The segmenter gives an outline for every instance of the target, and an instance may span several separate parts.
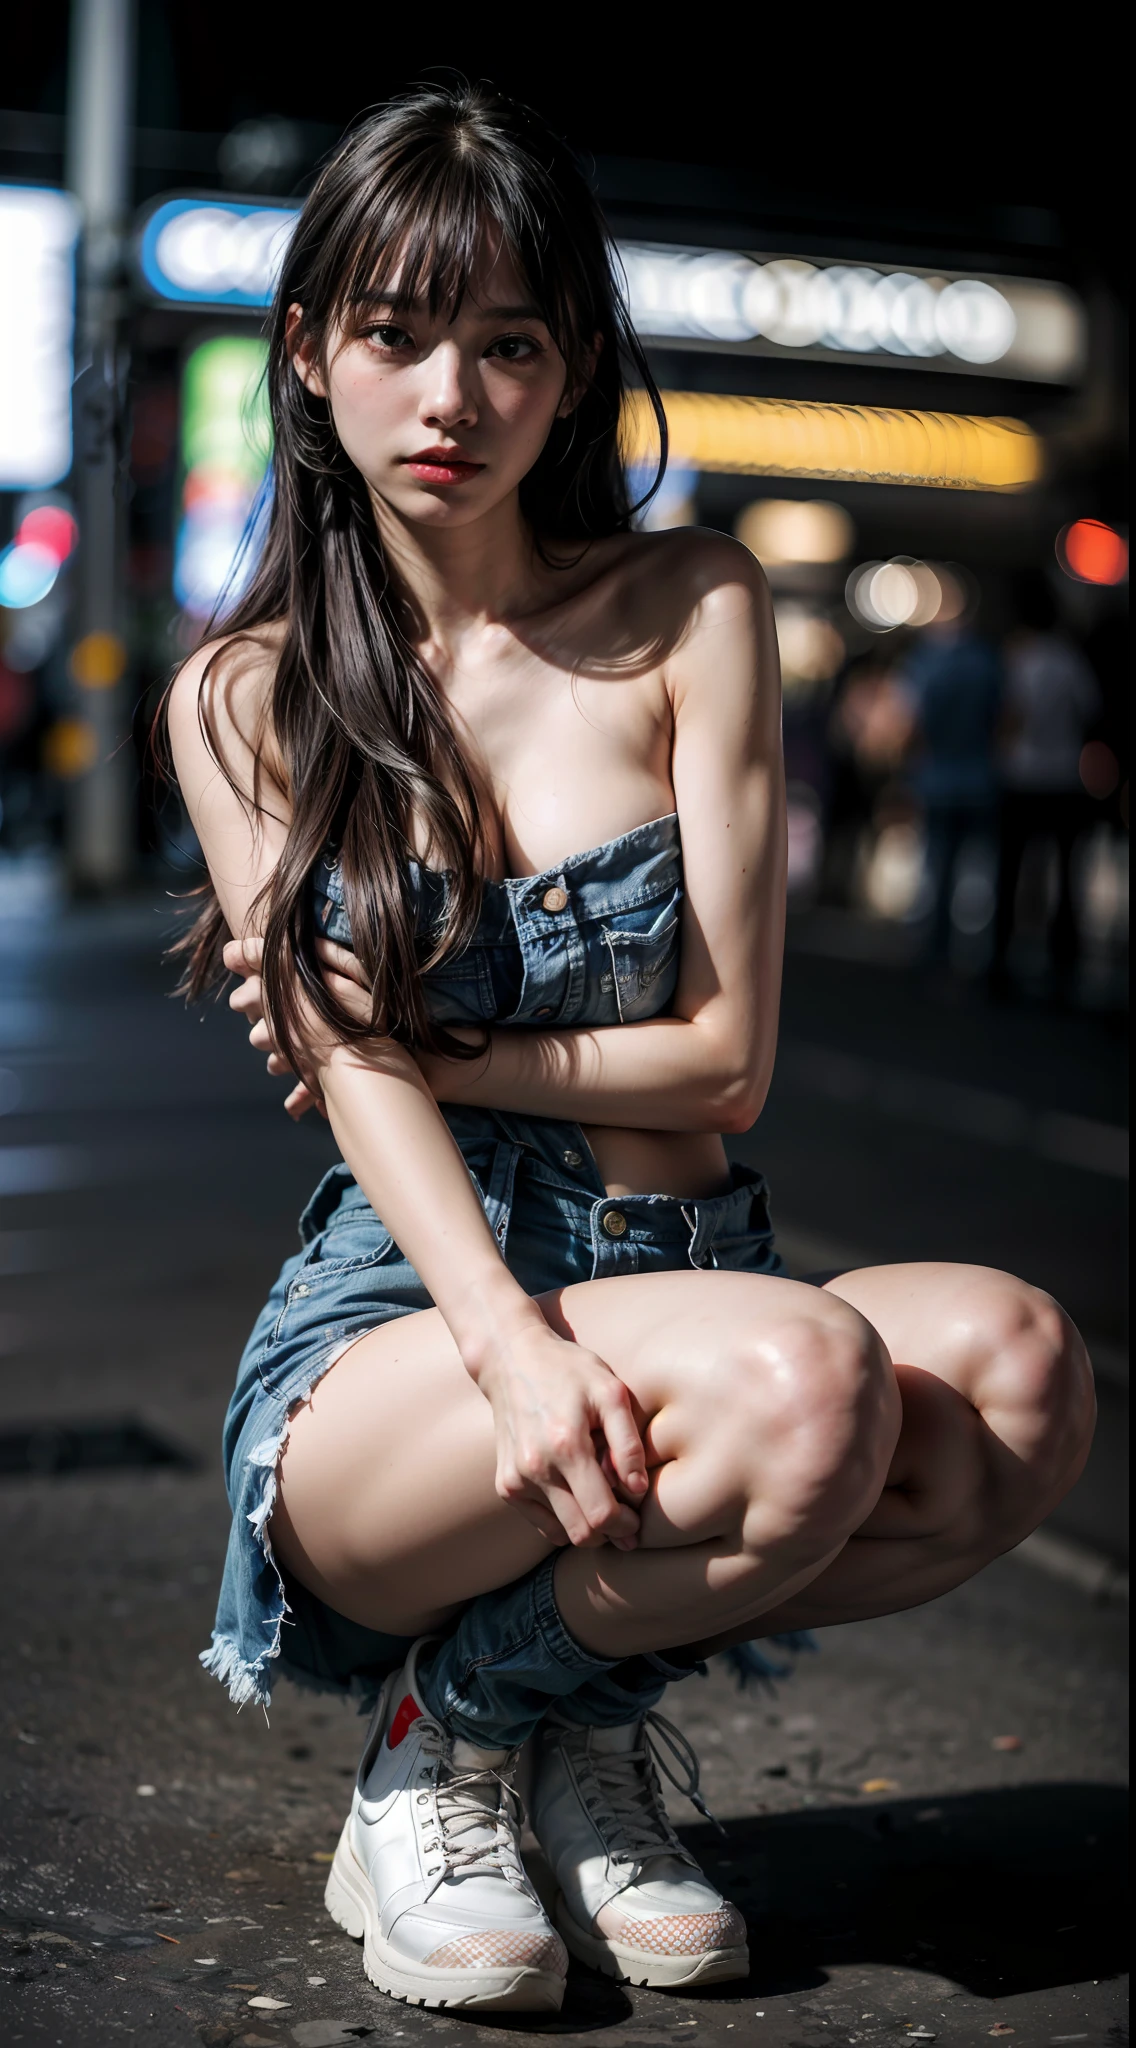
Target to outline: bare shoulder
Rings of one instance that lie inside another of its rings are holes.
[[[643,545],[628,559],[628,571],[639,583],[638,609],[643,622],[651,621],[661,656],[661,667],[675,711],[713,705],[720,713],[728,699],[743,719],[755,701],[779,708],[780,690],[776,635],[768,584],[760,564],[743,544],[719,532],[695,527],[629,537]]]
[[[271,695],[285,627],[271,622],[248,632],[221,636],[197,648],[178,669],[166,700],[170,741],[179,775],[201,754],[211,755],[215,765],[243,779],[243,773],[258,765],[274,780],[281,780],[281,765],[271,726]]]
[[[709,529],[686,527],[654,533],[635,533],[619,537],[623,546],[618,566],[633,604],[647,606],[658,625],[667,620],[670,638],[677,649],[702,628],[733,625],[743,634],[761,630],[772,615],[765,573],[749,549],[728,535]]]

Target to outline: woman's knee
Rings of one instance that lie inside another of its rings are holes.
[[[858,1312],[831,1296],[815,1301],[787,1303],[784,1317],[757,1330],[739,1333],[721,1349],[712,1367],[713,1391],[704,1413],[716,1417],[719,1455],[723,1446],[749,1504],[774,1505],[793,1523],[808,1527],[824,1544],[840,1542],[863,1519],[882,1489],[898,1436],[901,1414],[894,1369],[878,1334]]]
[[[989,1427],[1008,1445],[1045,1493],[1065,1491],[1082,1469],[1092,1438],[1096,1410],[1091,1367],[1083,1338],[1057,1302],[1042,1290],[1004,1273],[983,1273],[966,1292],[943,1335],[957,1353],[950,1377],[966,1394]]]

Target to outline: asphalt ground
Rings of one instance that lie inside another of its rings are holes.
[[[14,916],[0,930],[0,1364],[4,1394],[0,1453],[18,1464],[27,1429],[33,1469],[0,1476],[3,1576],[0,2040],[77,2047],[120,2040],[329,2048],[333,2041],[574,2037],[626,2047],[686,2040],[787,2043],[1124,2041],[1122,1956],[1124,1428],[1127,1410],[1124,1304],[1123,1041],[1108,1014],[993,1011],[966,988],[929,991],[849,929],[818,918],[799,923],[788,963],[781,1054],[768,1110],[738,1150],[770,1175],[776,1219],[794,1271],[870,1259],[943,1256],[1003,1264],[1051,1287],[1083,1325],[1101,1373],[1102,1425],[1088,1474],[1040,1538],[949,1597],[911,1614],[831,1631],[777,1691],[740,1693],[722,1669],[671,1691],[665,1708],[695,1740],[723,1838],[676,1802],[685,1836],[751,1918],[750,1982],[686,1997],[627,1990],[574,1970],[562,2019],[541,2030],[405,2009],[378,1996],[319,1902],[362,1736],[350,1710],[281,1685],[270,1714],[236,1713],[199,1667],[228,1528],[216,1443],[237,1354],[331,1147],[322,1125],[292,1126],[224,1008],[193,1017],[168,998],[160,903]],[[103,1471],[48,1469],[100,1445],[120,1462]]]

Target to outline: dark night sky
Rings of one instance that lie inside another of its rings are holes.
[[[420,28],[369,0],[301,10],[254,0],[140,0],[139,120],[144,126],[220,131],[251,115],[279,113],[337,129],[364,105],[444,65],[494,82],[537,105],[576,145],[597,154],[734,168],[772,193],[841,197],[843,206],[923,208],[930,216],[1002,207],[1047,209],[1057,216],[1059,244],[1101,251],[1112,270],[1119,208],[1117,65],[1099,45],[1101,17],[1086,23],[1097,44],[1046,31],[1044,43],[1020,14],[992,30],[988,11],[868,10],[816,13],[698,9],[699,34],[682,27],[684,9],[622,12],[607,7],[419,8]],[[58,113],[65,103],[66,0],[21,7],[6,32],[4,104]]]

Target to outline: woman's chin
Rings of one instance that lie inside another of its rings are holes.
[[[496,489],[488,492],[481,478],[457,485],[408,484],[404,478],[393,488],[370,484],[371,497],[401,520],[409,524],[438,529],[456,528],[471,524],[495,510],[510,493]]]

